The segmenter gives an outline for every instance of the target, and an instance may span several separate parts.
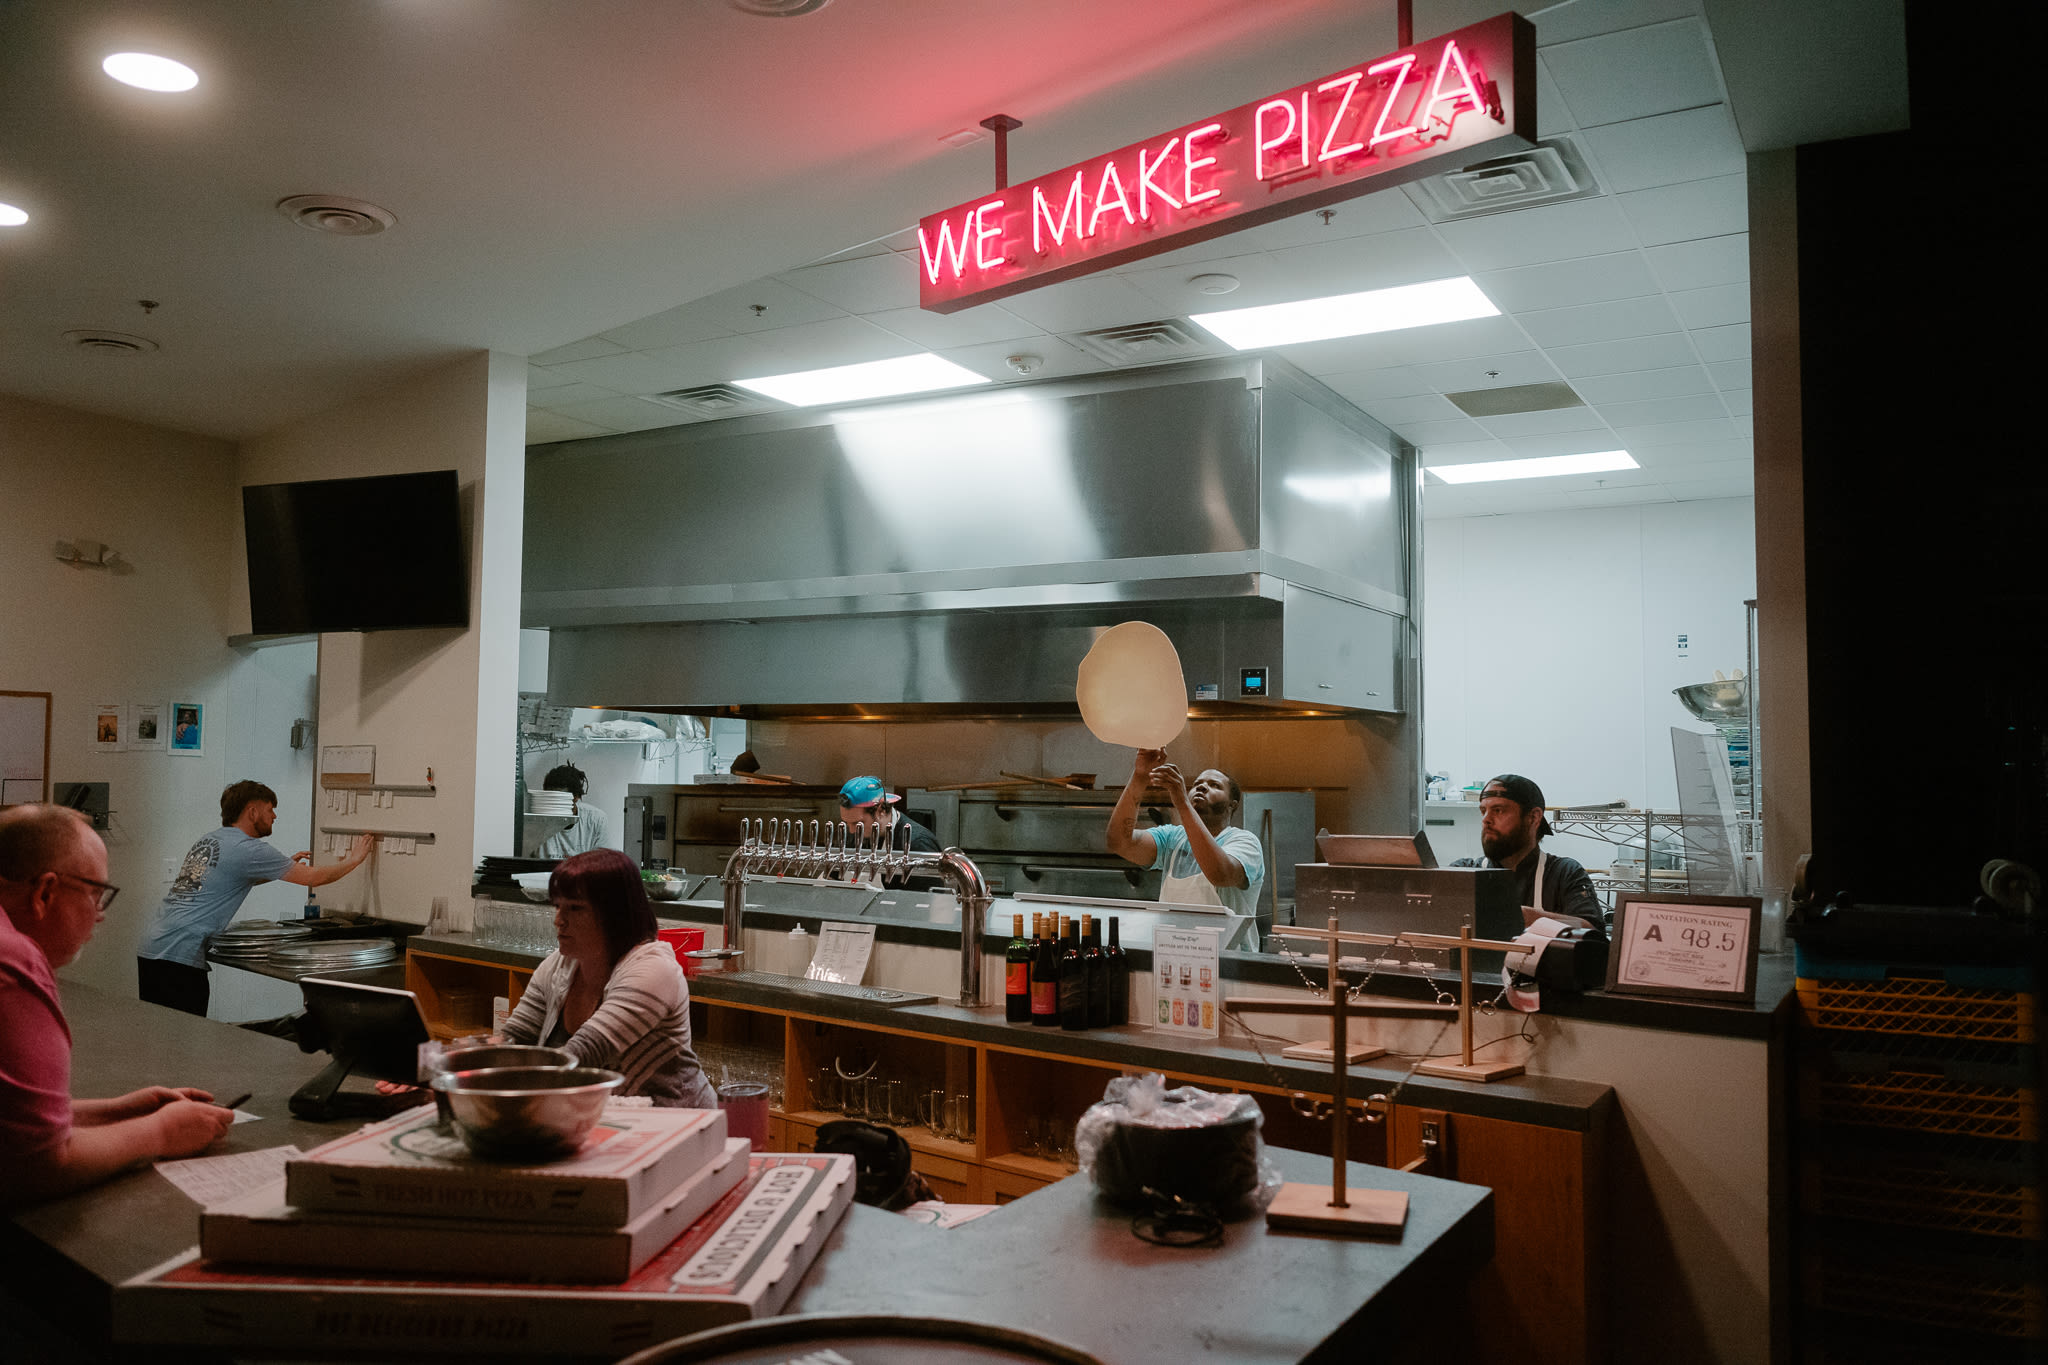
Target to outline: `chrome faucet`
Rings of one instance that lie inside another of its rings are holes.
[[[793,871],[808,877],[850,872],[856,879],[901,877],[914,870],[932,870],[947,882],[960,908],[960,1004],[971,1007],[983,1004],[984,966],[981,937],[992,898],[983,874],[967,856],[954,847],[938,853],[895,849],[878,828],[850,827],[842,822],[810,823],[807,831],[801,821],[741,820],[741,842],[730,857],[722,876],[724,947],[714,955],[730,963],[744,954],[741,947],[745,875],[750,872],[783,875]]]

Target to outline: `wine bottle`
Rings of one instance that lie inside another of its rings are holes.
[[[1031,1015],[1031,994],[1030,969],[1032,945],[1024,936],[1023,925],[1024,915],[1013,914],[1013,936],[1006,949],[1006,992],[1005,997],[1006,1021],[1012,1023],[1029,1023]]]
[[[1080,1031],[1088,1028],[1088,998],[1085,960],[1080,945],[1080,926],[1069,920],[1058,966],[1058,1013],[1060,1027],[1070,1031]]]
[[[1118,918],[1112,915],[1109,919],[1109,944],[1104,950],[1108,1000],[1109,1024],[1119,1026],[1129,1022],[1129,975],[1127,955],[1120,945]]]
[[[1035,1026],[1053,1026],[1058,1023],[1057,950],[1047,922],[1035,946],[1030,965],[1030,1022]]]
[[[1099,922],[1084,916],[1084,930],[1086,941],[1083,957],[1087,987],[1087,1015],[1089,1028],[1107,1027],[1112,1023],[1108,977],[1108,959],[1101,943],[1101,926]]]

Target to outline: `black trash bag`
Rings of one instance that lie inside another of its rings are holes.
[[[840,1153],[855,1157],[857,1169],[855,1201],[887,1211],[899,1211],[916,1202],[938,1198],[921,1175],[911,1168],[912,1152],[907,1142],[893,1129],[858,1120],[834,1120],[818,1127],[815,1150],[822,1153]]]

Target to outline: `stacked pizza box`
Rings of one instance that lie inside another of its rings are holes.
[[[576,1155],[551,1163],[519,1167],[474,1159],[428,1105],[363,1129],[287,1163],[284,1179],[202,1214],[200,1246],[122,1285],[115,1293],[115,1332],[123,1341],[259,1347],[306,1346],[550,1352],[622,1348],[778,1311],[850,1203],[855,1182],[852,1158],[831,1155],[750,1155],[747,1140],[726,1138],[725,1114],[716,1110],[610,1108]]]

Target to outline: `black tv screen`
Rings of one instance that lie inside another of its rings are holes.
[[[249,486],[243,488],[252,632],[262,635],[468,626],[469,622],[469,560],[463,537],[456,470]]]

